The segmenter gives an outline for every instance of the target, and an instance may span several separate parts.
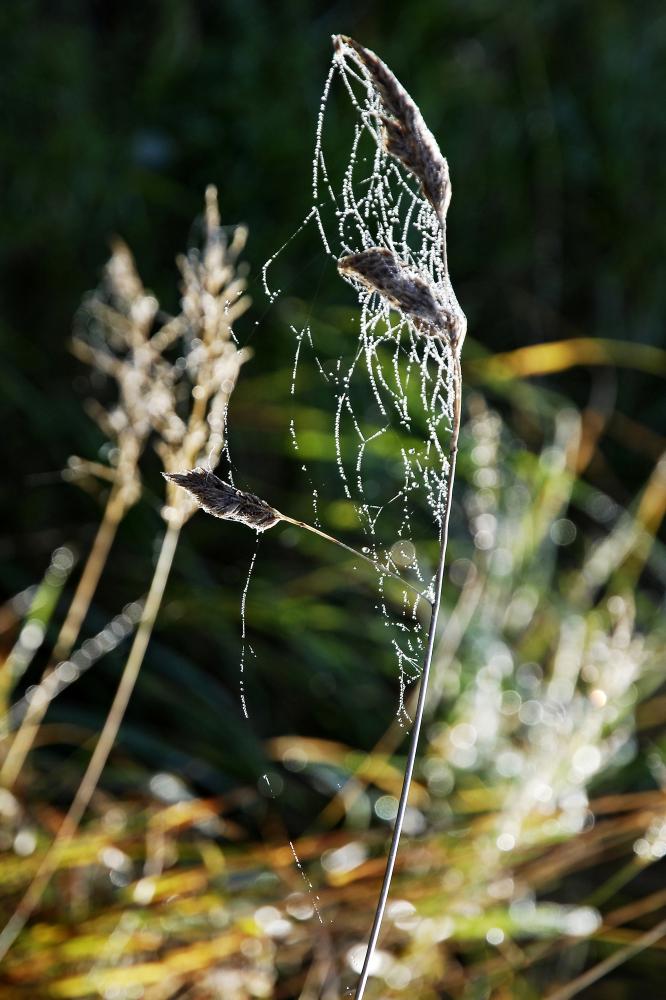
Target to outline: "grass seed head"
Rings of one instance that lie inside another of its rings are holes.
[[[389,154],[399,161],[419,182],[424,196],[431,205],[443,228],[451,194],[448,165],[432,133],[425,123],[418,107],[392,72],[375,53],[346,36],[341,35],[334,38],[334,46],[342,58],[347,52],[363,71],[378,95],[384,112],[380,116],[384,146]]]
[[[338,260],[338,269],[343,277],[356,280],[371,291],[379,293],[395,308],[409,317],[422,332],[433,334],[441,333],[447,326],[446,312],[438,301],[433,284],[411,269],[390,250],[380,247],[374,247]]]
[[[281,519],[280,514],[267,503],[255,495],[240,490],[222,480],[210,471],[198,467],[185,473],[163,473],[166,479],[187,491],[204,511],[218,518],[240,522],[257,531],[262,532],[276,525]]]
[[[378,293],[390,307],[398,310],[420,334],[445,338],[458,355],[466,332],[466,318],[457,300],[449,278],[446,254],[446,218],[451,196],[448,164],[415,102],[388,67],[371,51],[347,36],[334,36],[335,58],[342,64],[349,58],[363,73],[368,91],[367,115],[380,119],[381,135],[375,137],[386,152],[418,181],[424,201],[433,209],[441,231],[441,252],[443,267],[438,280],[401,260],[389,246],[366,247],[361,251],[342,258],[337,265],[342,276],[369,291]]]

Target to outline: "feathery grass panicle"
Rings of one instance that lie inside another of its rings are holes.
[[[160,307],[157,301],[143,286],[130,250],[122,240],[115,238],[112,243],[112,254],[105,267],[101,286],[86,299],[78,315],[77,328],[72,343],[72,351],[80,360],[116,383],[116,401],[105,407],[98,399],[87,400],[87,410],[113,446],[110,450],[111,465],[106,475],[104,468],[81,459],[70,460],[70,470],[77,478],[87,471],[115,480],[122,490],[127,504],[135,504],[140,494],[138,463],[153,426],[155,414],[169,408],[170,384],[172,380],[171,367],[162,357],[150,335]]]
[[[233,332],[233,325],[249,307],[250,300],[246,293],[245,269],[238,261],[248,236],[244,226],[236,226],[229,240],[220,222],[216,188],[212,185],[207,188],[203,246],[177,258],[182,277],[182,314],[184,355],[172,402],[173,421],[171,427],[160,427],[160,438],[155,446],[167,473],[176,473],[193,467],[204,461],[213,469],[219,460],[224,443],[228,404],[242,366],[252,355],[249,349],[239,348]],[[169,482],[165,517],[188,518],[196,509],[196,502]]]
[[[200,467],[184,473],[163,473],[166,479],[187,491],[204,511],[211,515],[222,519],[240,522],[260,533],[274,526],[282,519],[280,514],[264,501],[255,495],[240,490],[222,480],[212,472]]]
[[[157,435],[156,447],[167,471],[193,465],[203,455],[216,463],[223,447],[227,404],[242,365],[250,353],[237,347],[231,325],[249,306],[243,275],[237,270],[237,259],[245,241],[245,230],[239,228],[229,245],[220,226],[216,189],[210,186],[206,193],[206,235],[202,252],[194,251],[180,261],[183,283],[182,315],[164,321],[153,334],[159,306],[156,299],[144,290],[128,248],[117,240],[105,276],[105,286],[88,301],[88,313],[93,322],[93,340],[78,336],[73,344],[76,355],[117,382],[118,402],[110,411],[96,405],[97,420],[115,444],[116,475],[110,474],[113,484],[100,544],[96,543],[84,595],[77,599],[75,621],[67,621],[69,649],[75,640],[100,576],[120,517],[140,493],[138,462],[149,436]],[[170,482],[174,497],[162,510],[166,528],[140,620],[107,717],[74,798],[52,842],[37,867],[31,883],[0,935],[0,959],[6,954],[38,904],[92,798],[112,750],[143,663],[162,601],[183,525],[197,504]],[[15,779],[49,702],[44,698],[26,717],[15,742],[16,750],[5,761],[3,778]],[[180,340],[183,349],[180,364],[171,364],[162,354]]]
[[[80,317],[81,329],[74,338],[73,351],[81,360],[117,382],[117,402],[107,409],[96,400],[89,403],[89,410],[112,443],[117,472],[133,501],[139,496],[138,460],[151,434],[166,471],[193,466],[202,457],[215,466],[223,446],[227,406],[242,365],[252,353],[236,345],[232,325],[249,308],[244,268],[238,261],[247,239],[247,229],[238,225],[228,240],[220,221],[216,187],[210,185],[206,191],[203,245],[176,259],[182,276],[181,313],[171,318],[161,313],[156,298],[144,289],[129,248],[119,239],[114,240],[101,287],[87,299]],[[164,353],[180,348],[181,354],[173,363]],[[85,463],[78,460],[77,469],[85,468]]]

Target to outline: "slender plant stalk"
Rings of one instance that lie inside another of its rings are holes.
[[[397,581],[403,587],[410,589],[421,598],[429,603],[432,603],[428,597],[388,568],[369,556],[337,538],[306,522],[295,519],[280,513],[281,520],[308,531],[331,543],[336,545],[368,563],[376,570]]]
[[[466,584],[447,622],[447,629],[438,648],[438,655],[434,665],[435,670],[444,670],[452,661],[465,633],[467,627],[483,593],[485,584],[482,578],[478,578],[470,585]],[[364,786],[358,781],[356,776],[363,766],[359,765],[347,778],[335,795],[317,817],[317,826],[332,827],[364,792]],[[400,745],[404,738],[404,726],[395,718],[370,751],[369,757],[389,757]],[[419,690],[415,689],[404,705],[410,718],[415,713]],[[429,712],[437,709],[430,701]]]
[[[41,684],[50,675],[57,664],[68,657],[79,635],[80,630],[88,611],[105,565],[119,525],[127,509],[122,485],[116,483],[111,489],[103,515],[85,565],[52,652],[49,662],[42,675]],[[42,700],[36,699],[28,704],[26,712],[16,733],[0,770],[0,783],[7,788],[13,787],[31,748],[49,704],[48,699]]]
[[[284,514],[256,495],[243,491],[220,479],[212,471],[198,467],[182,473],[164,473],[166,480],[187,491],[205,512],[213,516],[242,523],[260,532],[269,530],[281,522],[288,523],[311,533],[341,548],[371,565],[377,571],[396,580],[403,587],[410,589],[419,597],[431,603],[428,597],[380,562],[337,538],[310,524]]]
[[[88,766],[69,809],[51,845],[43,859],[28,889],[0,935],[0,961],[6,955],[37,905],[51,877],[59,865],[64,849],[72,839],[90,802],[115,741],[143,662],[164,593],[179,538],[182,520],[178,518],[168,523],[142,616],[113,701]]]
[[[442,339],[450,347],[453,366],[453,419],[443,512],[440,531],[440,548],[428,634],[419,691],[402,788],[383,881],[355,998],[362,1000],[383,919],[404,820],[423,718],[440,606],[461,416],[461,381],[460,354],[468,323],[454,293],[447,265],[446,218],[451,196],[448,164],[414,101],[386,64],[373,52],[347,36],[333,38],[337,60],[351,59],[362,72],[373,98],[368,110],[377,120],[379,127],[377,138],[379,147],[417,181],[424,204],[428,203],[435,214],[441,233],[441,266],[436,273],[405,261],[381,238],[371,247],[365,238],[362,249],[338,259],[338,273],[355,287],[361,301],[376,295],[386,312],[393,310],[419,334]]]
[[[364,995],[370,968],[380,933],[398,851],[411,784],[424,712],[440,607],[448,537],[449,524],[461,419],[461,375],[459,354],[454,352],[454,409],[444,512],[441,526],[439,555],[429,627],[418,698],[410,739],[408,754],[394,828],[388,853],[387,862],[363,964],[355,994],[355,1000],[361,1000]]]
[[[575,996],[642,951],[654,945],[666,936],[666,920],[663,920],[648,931],[637,937],[630,943],[588,970],[564,986],[547,995],[546,1000],[570,1000]]]

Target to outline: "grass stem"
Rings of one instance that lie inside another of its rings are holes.
[[[397,574],[371,557],[318,528],[308,523],[290,517],[279,512],[281,520],[306,530],[344,549],[358,558],[362,559],[383,575],[390,577],[400,583],[402,587],[408,588],[420,598],[432,604],[428,596],[403,579]]]
[[[547,995],[546,1000],[569,1000],[598,981],[642,951],[653,946],[666,936],[666,921],[665,919],[643,934],[639,934],[627,945],[592,967],[570,982]]]
[[[0,934],[0,962],[10,949],[37,905],[60,861],[65,848],[71,841],[90,802],[114,744],[144,659],[164,593],[178,542],[182,521],[178,518],[168,524],[142,616],[112,704],[87,768],[68,811],[50,847],[43,858],[29,887],[12,916]]]
[[[363,964],[354,996],[356,1000],[362,1000],[381,929],[401,837],[414,768],[423,718],[441,600],[452,498],[461,418],[461,376],[459,354],[454,354],[454,411],[445,502],[441,525],[439,558],[434,588],[434,594],[417,704],[410,739],[408,754],[397,812],[384,875]]]

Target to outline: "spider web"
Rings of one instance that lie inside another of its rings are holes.
[[[453,357],[445,338],[423,336],[408,317],[389,305],[381,296],[355,284],[360,314],[342,325],[359,328],[353,333],[310,320],[291,327],[296,342],[290,394],[294,400],[290,421],[291,442],[312,491],[314,524],[320,526],[321,497],[330,498],[335,486],[322,470],[322,457],[313,453],[308,427],[299,425],[297,402],[305,391],[325,413],[333,443],[338,494],[352,509],[363,552],[410,583],[396,596],[396,582],[377,568],[379,595],[378,608],[390,633],[400,677],[399,720],[409,722],[405,706],[405,687],[420,675],[425,634],[421,619],[427,606],[413,591],[433,599],[437,541],[442,527],[449,466],[447,443],[453,420]],[[385,247],[435,285],[443,284],[446,276],[443,236],[438,218],[413,179],[383,148],[380,132],[380,102],[372,86],[342,53],[335,53],[324,88],[317,123],[312,179],[312,207],[297,233],[314,224],[326,254],[334,260],[373,247]],[[346,161],[339,167],[339,152],[327,150],[327,122],[335,86],[341,90],[353,107],[354,119]],[[263,265],[264,290],[272,302],[283,293],[269,286],[269,271],[287,243]],[[317,379],[316,388],[300,375],[307,359]]]

